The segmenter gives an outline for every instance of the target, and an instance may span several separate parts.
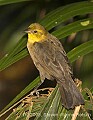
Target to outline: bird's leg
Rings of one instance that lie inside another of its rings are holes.
[[[42,81],[39,83],[38,84],[30,94],[33,95],[35,92],[38,98],[39,97],[39,93],[38,90],[37,90],[44,81]]]

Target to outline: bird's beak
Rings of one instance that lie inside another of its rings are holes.
[[[23,31],[26,33],[30,33],[32,31],[28,28]]]

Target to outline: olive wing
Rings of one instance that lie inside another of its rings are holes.
[[[57,77],[57,79],[61,79],[65,80],[65,77],[68,76],[68,77],[71,76],[72,72],[70,67],[69,64],[68,59],[64,50],[61,44],[61,43],[58,42],[54,40],[55,41],[46,40],[42,42],[37,43],[39,42],[34,43],[34,51],[36,56],[35,56],[38,62],[37,67],[40,72],[42,66],[43,70],[41,72],[42,74],[45,73],[51,76],[56,79]]]

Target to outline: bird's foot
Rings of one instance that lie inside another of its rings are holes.
[[[32,96],[34,95],[34,92],[38,98],[39,96],[39,91],[36,89],[34,90],[29,94]]]

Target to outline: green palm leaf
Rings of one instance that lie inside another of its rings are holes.
[[[70,18],[74,17],[74,16],[86,14],[91,13],[93,13],[93,3],[91,2],[78,2],[80,3],[75,3],[68,5],[64,7],[61,7],[51,12],[45,16],[46,17],[39,21],[37,21],[41,24],[46,27],[47,30],[49,30],[57,26]],[[67,118],[67,115],[64,119],[64,116],[60,116],[60,113],[68,114],[69,113],[73,113],[73,111],[69,111],[65,110],[66,109],[62,107],[60,101],[60,95],[58,89],[58,87],[57,86],[50,96],[43,106],[43,107],[40,112],[40,115],[36,117],[36,120],[52,119],[56,119],[56,116],[52,116],[46,117],[42,115],[46,112],[46,114],[54,114],[58,113],[59,115],[58,119],[60,120],[62,119],[67,120],[71,119],[71,116]],[[0,60],[0,72],[14,63],[28,55],[28,52],[26,46],[27,38],[26,34],[25,36],[23,36],[11,51]],[[62,26],[57,30],[55,30],[52,34],[61,39],[75,32],[77,32],[79,31],[93,28],[93,19],[91,18],[86,18],[88,19],[79,20],[75,22],[71,23],[66,26]],[[78,58],[87,54],[93,51],[93,40],[91,40],[78,46],[69,52],[67,55],[71,62],[73,62],[78,59]],[[6,110],[21,98],[27,93],[35,87],[40,81],[40,79],[38,78],[31,83],[18,95],[14,98],[14,100],[9,103],[1,112],[1,116],[3,115],[5,110]],[[89,104],[88,103],[87,108],[89,108]],[[88,120],[91,118],[87,117]]]

